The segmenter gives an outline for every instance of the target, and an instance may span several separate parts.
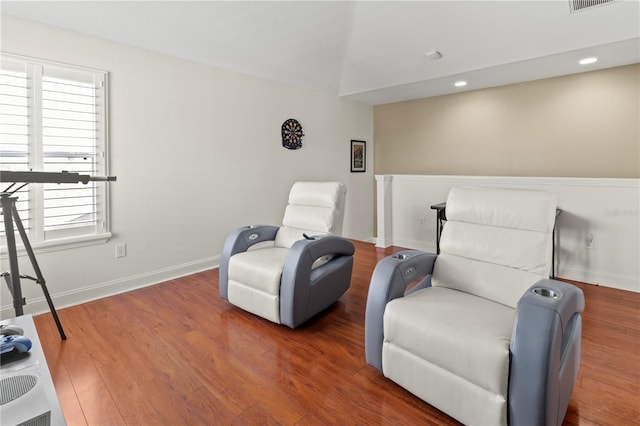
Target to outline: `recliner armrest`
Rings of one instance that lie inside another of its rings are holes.
[[[297,241],[292,245],[285,264],[285,269],[287,263],[294,263],[300,265],[306,269],[307,265],[311,271],[311,265],[318,259],[323,256],[330,255],[353,255],[355,251],[355,247],[352,242],[344,238],[330,235],[317,235]]]
[[[281,323],[294,328],[307,319],[307,310],[311,291],[310,287],[317,277],[343,267],[348,256],[350,265],[352,262],[351,258],[356,250],[352,242],[345,238],[329,235],[295,241],[287,255],[283,269],[280,289]],[[325,264],[315,269],[311,268],[316,260],[326,255],[333,255],[332,259]],[[351,270],[349,266],[349,276]],[[348,287],[348,278],[346,286]]]
[[[518,304],[519,307],[525,304],[536,306],[553,311],[558,315],[564,330],[574,314],[583,312],[585,305],[583,292],[576,286],[556,280],[550,279],[542,279],[529,288],[529,289],[521,298]]]
[[[261,242],[274,240],[280,227],[269,225],[245,226],[234,230],[226,237],[221,256],[219,271],[219,295],[224,299],[228,299],[228,270],[230,258],[235,254],[246,251],[252,246]]]
[[[581,290],[573,285],[550,279],[543,279],[531,286],[518,302],[510,350],[511,358],[509,405],[509,418],[511,424],[561,424],[577,375],[580,353],[581,319],[580,314],[584,309],[584,296]]]
[[[385,258],[377,264],[372,276],[367,299],[365,319],[365,342],[366,362],[382,372],[383,317],[385,308],[387,303],[392,300],[404,296],[407,286],[418,278],[423,276],[427,277],[418,285],[423,288],[430,286],[430,278],[437,255],[436,254],[413,250],[399,252]]]
[[[305,294],[305,292],[296,293],[301,290],[295,287],[307,286],[310,281],[312,270],[312,266],[315,261],[323,256],[331,255],[336,256],[352,256],[355,251],[355,247],[352,242],[344,238],[330,235],[324,236],[316,236],[311,239],[304,239],[296,241],[292,246],[287,255],[283,269],[280,292],[282,298],[287,298],[290,293]]]

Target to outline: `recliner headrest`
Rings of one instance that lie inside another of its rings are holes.
[[[346,192],[346,188],[341,182],[296,182],[292,187],[289,196],[288,204],[301,205],[335,208],[341,198]]]
[[[446,214],[447,220],[518,229],[547,233],[552,233],[555,221],[555,214],[557,202],[555,194],[536,190],[504,189],[469,187],[455,187],[450,190],[446,206]]]

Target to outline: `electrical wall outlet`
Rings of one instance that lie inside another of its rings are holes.
[[[122,243],[120,244],[116,244],[115,247],[115,257],[118,258],[125,257],[126,255],[126,244]]]
[[[588,249],[592,249],[594,246],[594,237],[592,233],[590,232],[588,232],[585,236],[585,248]]]

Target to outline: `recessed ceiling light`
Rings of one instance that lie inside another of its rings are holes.
[[[580,65],[585,65],[594,63],[598,61],[598,58],[596,57],[589,57],[587,58],[581,59],[579,62]]]
[[[467,82],[465,81],[458,81],[454,83],[454,86],[459,87],[463,87],[467,85]]]
[[[442,54],[438,51],[430,51],[425,53],[425,56],[427,60],[436,60],[441,58],[442,56]]]

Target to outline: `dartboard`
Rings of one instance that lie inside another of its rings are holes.
[[[282,139],[282,144],[285,148],[290,149],[298,149],[302,147],[302,138],[304,135],[302,127],[298,121],[294,119],[287,119],[282,125],[281,131]]]

